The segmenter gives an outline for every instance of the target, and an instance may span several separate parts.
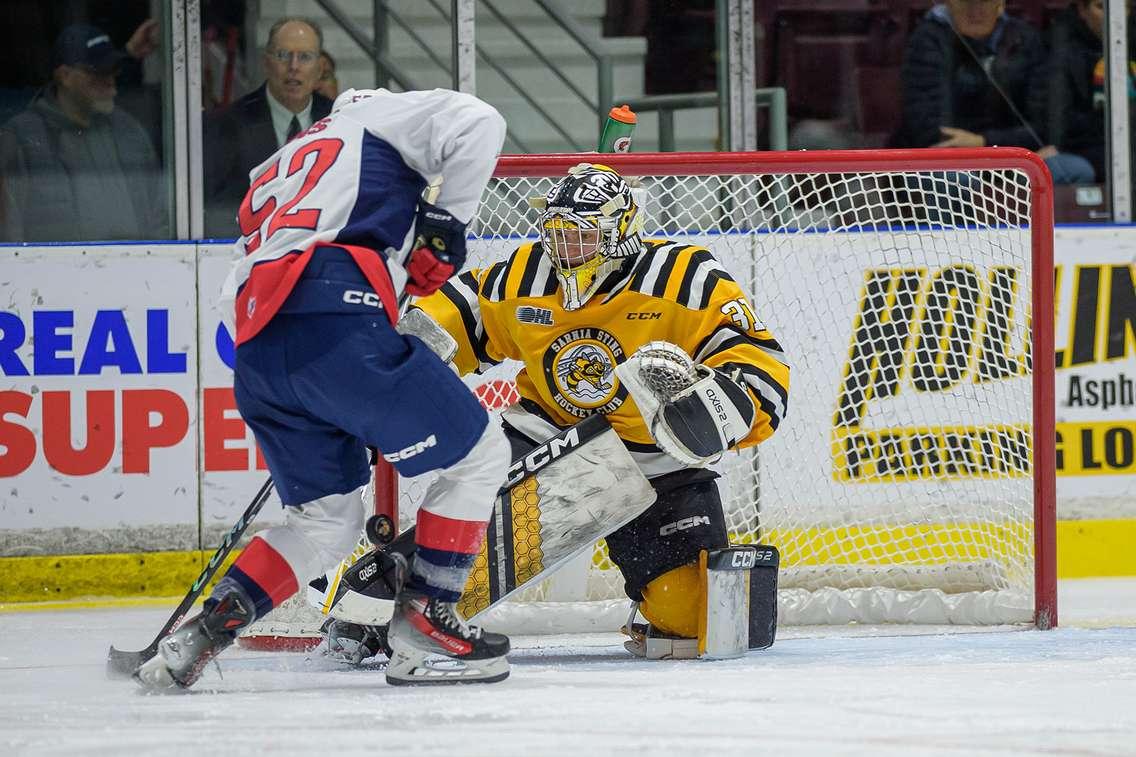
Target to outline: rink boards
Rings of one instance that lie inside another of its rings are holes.
[[[185,551],[211,547],[241,511],[266,474],[249,433],[236,412],[231,389],[232,342],[215,307],[216,295],[232,255],[229,245],[156,243],[131,245],[0,247],[0,482],[0,557],[175,552],[163,561],[197,564]],[[1058,516],[1078,524],[1061,524],[1062,575],[1085,575],[1070,541],[1079,537],[1095,544],[1092,571],[1136,572],[1130,557],[1101,566],[1099,540],[1124,531],[1136,501],[1136,403],[1131,394],[1136,375],[1136,299],[1132,287],[1136,234],[1129,228],[1072,228],[1056,233],[1058,484]],[[261,522],[277,520],[280,511],[270,506]]]

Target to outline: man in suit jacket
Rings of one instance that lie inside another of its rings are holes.
[[[287,17],[279,20],[271,28],[263,58],[266,80],[262,86],[220,111],[207,115],[204,125],[205,162],[205,232],[210,237],[235,237],[240,235],[236,217],[239,206],[249,186],[249,172],[294,136],[330,113],[332,101],[314,92],[321,76],[322,31],[315,22],[301,18]]]

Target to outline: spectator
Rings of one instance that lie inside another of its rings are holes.
[[[1063,151],[1060,159],[1069,162],[1080,161],[1089,165],[1080,169],[1089,181],[1103,181],[1106,176],[1104,65],[1103,33],[1105,9],[1103,0],[1076,0],[1054,20],[1050,29],[1049,94],[1048,132],[1052,141]]]
[[[325,50],[320,52],[320,61],[322,69],[316,92],[332,101],[335,100],[339,93],[339,83],[336,74],[336,63],[333,57]]]
[[[235,213],[248,189],[248,173],[295,135],[330,113],[332,101],[315,92],[321,73],[319,57],[322,47],[322,33],[318,25],[306,19],[287,17],[277,21],[271,28],[263,58],[266,80],[259,88],[225,108],[206,117],[204,126],[205,160],[206,232],[213,236],[239,236]]]
[[[1021,146],[1036,150],[1046,146],[1029,121],[1045,83],[1039,74],[1045,57],[1039,33],[1026,22],[1004,14],[1004,0],[948,0],[931,8],[910,36],[902,71],[903,124],[897,141],[908,147],[978,147],[990,145]]]
[[[1046,100],[1045,56],[1039,33],[1025,21],[1004,14],[1005,0],[948,0],[932,7],[910,37],[902,72],[903,124],[897,142],[908,147],[943,147],[1017,146],[1032,149],[1045,159],[1057,183],[1092,181],[1089,163],[1074,156],[1061,154],[1039,134]]]
[[[160,184],[160,166],[152,144],[137,120],[116,107],[117,88],[115,79],[126,54],[113,45],[107,33],[86,23],[66,27],[54,44],[52,81],[29,106],[0,129],[0,175],[4,178],[0,239],[7,241],[61,241],[165,238],[168,233],[167,216]]]
[[[142,22],[135,30],[126,44],[125,49],[130,56],[138,60],[146,58],[160,47],[160,27],[157,19],[149,18]]]
[[[247,9],[245,0],[201,0],[202,46],[202,100],[204,109],[208,111],[231,104],[235,93],[247,92],[253,85],[245,62],[239,51],[244,48],[244,34]]]

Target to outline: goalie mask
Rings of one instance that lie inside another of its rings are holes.
[[[542,248],[552,263],[559,280],[564,308],[569,311],[581,308],[596,291],[604,278],[622,264],[622,259],[638,254],[643,249],[639,233],[643,225],[643,219],[631,185],[613,169],[599,164],[581,163],[569,170],[568,175],[559,181],[545,197],[529,199],[530,205],[540,211],[539,228]]]

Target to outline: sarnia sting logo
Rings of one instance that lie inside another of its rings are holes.
[[[554,401],[565,411],[577,417],[585,417],[597,413],[608,414],[617,409],[626,399],[626,391],[620,384],[614,374],[614,367],[624,360],[624,351],[614,336],[604,330],[595,328],[581,328],[565,333],[553,341],[545,353],[543,363],[545,377]]]

